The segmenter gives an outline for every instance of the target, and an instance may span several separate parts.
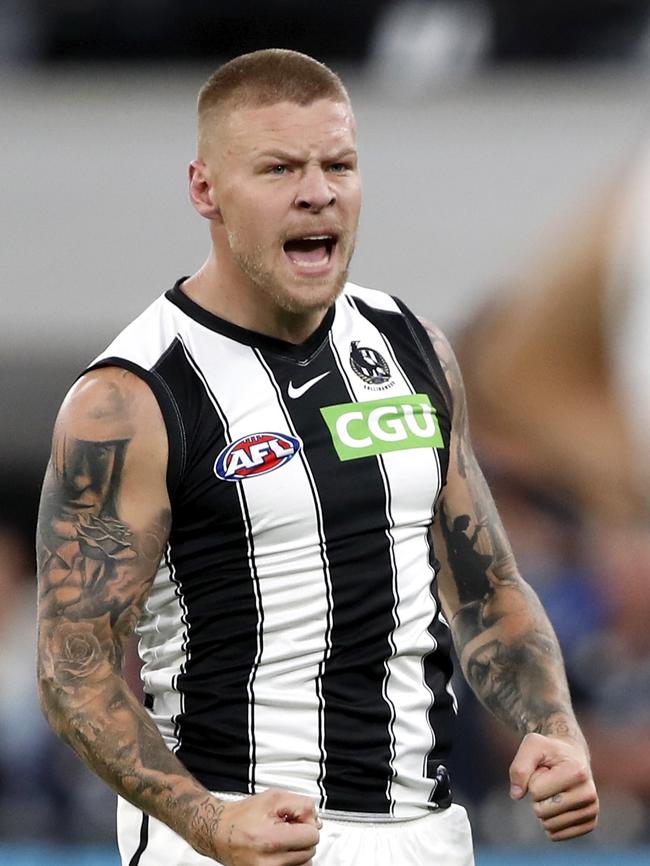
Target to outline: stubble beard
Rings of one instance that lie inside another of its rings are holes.
[[[304,288],[293,291],[291,287],[284,283],[269,269],[263,265],[263,249],[259,246],[245,251],[238,249],[236,238],[231,236],[230,245],[234,259],[242,272],[259,292],[270,297],[277,307],[292,315],[300,315],[327,310],[336,300],[341,293],[348,278],[349,267],[354,249],[354,238],[350,244],[345,267],[339,272],[326,293],[321,292],[322,287],[330,283],[331,278],[310,280]]]

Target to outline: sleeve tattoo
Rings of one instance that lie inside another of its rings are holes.
[[[39,682],[44,712],[53,727],[97,774],[124,797],[177,829],[199,850],[214,851],[210,841],[220,821],[220,803],[205,792],[166,747],[154,724],[122,678],[122,661],[126,642],[139,616],[165,544],[170,524],[170,513],[165,509],[136,530],[121,518],[119,505],[125,460],[131,440],[87,441],[60,436],[56,439],[41,498],[37,544],[39,568]]]
[[[424,323],[447,376],[454,399],[453,437],[450,464],[456,474],[455,491],[444,491],[438,506],[436,538],[442,563],[454,587],[456,600],[450,620],[453,638],[465,676],[477,696],[493,714],[518,732],[581,738],[573,713],[560,649],[551,625],[535,593],[520,576],[502,523],[470,442],[464,389],[458,364],[446,339],[438,330]]]

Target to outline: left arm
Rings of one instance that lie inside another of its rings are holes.
[[[516,800],[530,792],[535,810],[551,840],[560,840],[587,833],[597,825],[598,801],[591,773],[588,749],[573,712],[559,645],[551,625],[534,591],[520,576],[498,512],[474,454],[469,437],[466,403],[461,375],[450,346],[442,334],[428,325],[429,334],[447,375],[454,403],[448,481],[441,495],[432,531],[435,550],[441,565],[438,579],[440,596],[464,675],[481,702],[498,718],[524,738],[510,769],[511,794]]]

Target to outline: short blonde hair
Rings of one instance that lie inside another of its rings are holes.
[[[330,99],[337,102],[350,103],[348,94],[340,78],[326,66],[308,55],[285,49],[265,49],[236,57],[216,70],[201,88],[198,98],[198,134],[200,151],[206,142],[207,128],[223,108],[260,107],[285,101],[305,106],[321,99]]]

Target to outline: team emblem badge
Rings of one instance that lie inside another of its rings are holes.
[[[217,457],[214,466],[214,473],[221,479],[227,481],[235,481],[268,473],[277,469],[289,462],[302,448],[302,442],[297,438],[289,435],[272,432],[260,432],[242,437],[226,446]]]
[[[379,352],[374,349],[360,346],[358,341],[352,341],[350,347],[350,362],[352,369],[366,384],[375,386],[384,385],[390,381],[391,377],[390,369],[385,359]]]

